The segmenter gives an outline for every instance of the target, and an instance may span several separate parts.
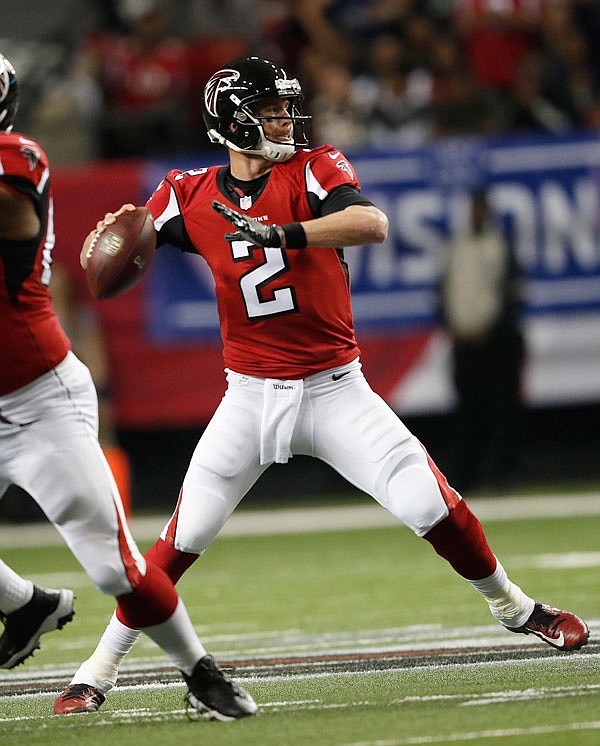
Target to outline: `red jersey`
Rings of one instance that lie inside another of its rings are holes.
[[[224,186],[227,166],[169,172],[147,204],[153,215],[160,242],[174,243],[184,250],[200,254],[207,262],[214,278],[226,367],[240,373],[262,377],[298,379],[349,362],[359,356],[353,325],[348,272],[341,249],[317,247],[290,249],[256,247],[244,240],[229,243],[223,236],[233,227],[211,207],[215,199],[240,210],[240,205],[233,203]],[[271,225],[311,220],[319,215],[319,206],[335,188],[344,185],[361,188],[352,168],[340,152],[328,145],[312,150],[299,151],[287,162],[274,164],[262,191],[247,203],[241,200],[241,207],[247,215]]]
[[[0,396],[6,394],[29,383],[57,365],[65,356],[71,346],[54,313],[48,288],[51,271],[51,253],[55,243],[52,199],[50,191],[48,159],[36,142],[17,133],[0,132],[0,179],[2,185],[25,199],[32,200],[40,220],[40,230],[34,239],[27,241],[16,241],[0,238]]]

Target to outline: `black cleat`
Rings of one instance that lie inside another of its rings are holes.
[[[42,588],[34,585],[33,595],[30,601],[23,607],[3,617],[5,628],[0,640],[0,668],[11,669],[23,662],[39,648],[39,641],[41,634],[60,629],[74,617],[73,605],[74,601],[73,591],[66,589],[57,590]]]
[[[566,652],[579,649],[587,643],[589,636],[589,630],[585,622],[576,615],[570,612],[557,609],[536,601],[532,614],[523,626],[516,628],[507,628],[512,632],[536,635],[540,639],[559,650]]]
[[[188,705],[208,719],[223,721],[229,721],[253,715],[258,711],[258,707],[250,694],[231,680],[219,667],[211,655],[206,655],[198,661],[190,676],[183,674],[184,679],[189,688],[185,698]]]

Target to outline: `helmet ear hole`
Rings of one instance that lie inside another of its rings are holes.
[[[228,131],[224,133],[225,139],[229,141],[242,150],[246,150],[254,148],[259,144],[261,138],[260,125],[242,125],[235,121],[228,123]]]
[[[261,132],[259,126],[247,126],[240,128],[241,137],[243,138],[243,149],[250,149],[254,148],[259,144]]]

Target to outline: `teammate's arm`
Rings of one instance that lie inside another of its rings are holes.
[[[25,195],[20,195],[7,187],[0,180],[0,238],[16,241],[26,241],[34,239],[38,235],[40,228],[40,221],[31,199]]]

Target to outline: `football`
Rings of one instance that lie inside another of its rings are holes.
[[[151,212],[146,207],[138,207],[134,210],[125,212],[119,215],[114,223],[108,226],[95,243],[90,248],[87,254],[86,276],[89,289],[95,299],[107,299],[120,295],[132,287],[140,280],[151,264],[156,248],[156,236]]]

